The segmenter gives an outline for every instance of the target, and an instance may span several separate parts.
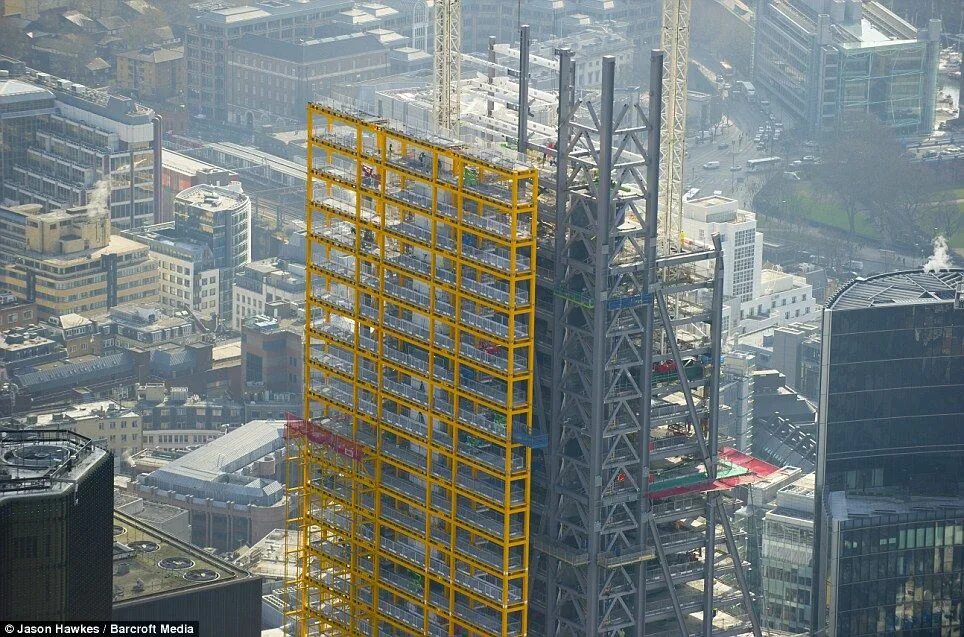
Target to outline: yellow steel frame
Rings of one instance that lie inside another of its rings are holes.
[[[376,119],[313,104],[308,106],[308,160],[305,416],[360,444],[365,456],[356,460],[321,445],[300,441],[298,462],[304,484],[293,521],[301,527],[297,607],[291,610],[302,635],[526,635],[530,451],[518,439],[532,429],[537,169],[460,148],[457,143],[405,134]]]

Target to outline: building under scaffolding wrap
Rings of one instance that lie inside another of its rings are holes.
[[[302,486],[291,485],[302,507],[291,519],[304,530],[297,552],[302,568],[291,616],[301,635],[629,636],[758,634],[731,524],[730,490],[776,470],[725,445],[718,433],[723,276],[720,241],[663,254],[657,243],[659,117],[662,53],[653,52],[648,110],[635,99],[616,101],[614,58],[602,58],[602,91],[576,98],[571,51],[558,50],[558,128],[552,137],[523,123],[508,145],[548,159],[539,172],[519,154],[398,129],[378,118],[318,105],[309,106],[307,416],[289,427]],[[528,61],[523,57],[519,77],[528,77]]]
[[[313,105],[309,107],[308,265],[306,410],[312,423],[300,423],[294,433],[310,432],[303,447],[304,489],[301,597],[304,635],[526,635],[526,608],[531,441],[535,277],[534,273],[537,171],[502,154],[472,151],[448,140],[408,134],[376,119]]]

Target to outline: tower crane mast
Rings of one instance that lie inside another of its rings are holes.
[[[461,0],[435,0],[435,37],[433,91],[435,124],[438,132],[457,136],[460,113],[461,20]]]
[[[685,132],[687,99],[687,76],[689,52],[691,0],[664,0],[661,31],[661,48],[665,51],[662,98],[661,160],[659,192],[660,228],[658,233],[661,254],[667,255],[678,250],[681,243],[682,225],[682,200],[684,189]]]

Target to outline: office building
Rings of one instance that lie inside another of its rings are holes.
[[[136,50],[116,54],[116,80],[118,89],[139,99],[160,101],[182,96],[186,88],[186,66],[184,58],[184,47],[180,45],[163,45],[159,46],[149,46]]]
[[[961,399],[964,378],[964,269],[932,272],[908,271],[855,279],[830,298],[823,316],[823,325],[816,478],[818,530],[815,551],[818,558],[818,586],[840,587],[844,583],[835,579],[832,541],[833,519],[847,520],[846,506],[835,511],[829,493],[845,492],[841,499],[860,494],[900,497],[960,497],[960,461],[964,454],[964,403]],[[826,618],[835,621],[822,602],[830,603],[831,590],[820,589],[814,609],[814,628],[822,627]]]
[[[747,570],[748,585],[756,596],[756,606],[759,611],[763,601],[761,593],[763,573],[761,563],[764,539],[764,517],[777,506],[776,501],[780,490],[800,479],[802,475],[801,469],[791,466],[783,466],[758,482],[746,486],[742,505],[733,514],[734,524],[741,539],[741,556],[751,565]]]
[[[10,330],[0,333],[0,363],[3,367],[5,375],[10,376],[16,369],[32,367],[49,361],[67,358],[65,349],[52,339],[45,336],[42,329],[35,327]]]
[[[900,497],[877,497],[835,492],[829,495],[827,516],[821,534],[825,536],[828,556],[827,634],[840,636],[908,634],[929,635],[961,633],[964,616],[961,583],[964,579],[964,498]]]
[[[814,299],[812,287],[804,277],[773,269],[763,269],[760,273],[758,293],[753,298],[735,305],[733,309],[739,308],[739,320],[732,316],[731,331],[744,332],[753,332],[769,327],[774,327],[813,319],[820,308]]]
[[[772,368],[786,375],[787,385],[814,401],[818,400],[819,394],[821,343],[820,325],[817,321],[810,323],[796,323],[778,327],[773,330],[773,355],[771,359]]]
[[[68,358],[89,355],[100,355],[103,351],[103,340],[99,325],[87,317],[72,313],[59,316],[50,316],[42,325],[44,334],[64,347]]]
[[[22,300],[10,291],[0,290],[0,329],[7,330],[27,327],[36,323],[38,319],[36,306],[35,302]]]
[[[889,489],[933,494],[957,493],[961,459],[964,455],[964,400],[964,309],[955,306],[955,295],[964,281],[964,269],[932,273],[909,271],[856,279],[831,298],[823,316],[822,372],[818,426],[820,445],[817,473],[817,491]]]
[[[246,319],[259,315],[270,315],[269,308],[272,303],[283,302],[298,304],[304,300],[306,276],[304,265],[284,259],[267,259],[252,262],[241,266],[234,282],[233,317],[232,326],[235,331],[241,331],[242,322]]]
[[[158,224],[173,221],[173,208],[176,195],[193,186],[204,184],[220,186],[228,186],[231,182],[240,181],[235,171],[219,167],[207,162],[202,161],[188,155],[165,149],[163,154],[161,183],[163,192],[162,208],[157,220]]]
[[[343,36],[287,42],[249,33],[232,44],[228,53],[227,70],[228,93],[227,102],[227,117],[229,122],[252,129],[270,125],[280,129],[305,123],[305,103],[330,94],[331,89],[387,75],[389,71],[388,49],[372,34],[359,32]]]
[[[841,116],[852,113],[864,113],[874,116],[900,135],[929,134],[934,127],[941,28],[940,20],[932,20],[926,28],[918,30],[877,1],[845,0],[753,0],[755,23],[753,50],[754,82],[813,135],[830,133]]]
[[[113,589],[112,620],[119,622],[198,622],[199,635],[230,635],[234,637],[260,637],[262,579],[160,529],[144,518],[116,510],[113,521]]]
[[[218,122],[226,121],[228,112],[229,75],[228,62],[231,46],[246,33],[290,42],[312,38],[315,28],[327,22],[341,11],[352,8],[353,0],[308,0],[303,2],[276,0],[269,0],[257,4],[232,7],[218,7],[200,14],[189,28],[185,37],[185,52],[187,75],[187,104],[191,113]]]
[[[207,398],[191,393],[187,387],[175,386],[167,387],[161,383],[146,383],[138,386],[136,390],[137,401],[134,408],[142,416],[143,422],[142,440],[145,448],[164,449],[181,449],[206,443],[243,424],[255,420],[282,419],[286,413],[300,410],[301,392],[287,394],[263,390],[259,392],[248,392],[244,400],[233,400],[226,398]]]
[[[285,518],[284,421],[255,420],[247,423],[175,459],[157,470],[138,476],[125,492],[148,501],[178,506],[189,511],[193,544],[225,551],[235,550],[243,545],[250,546],[283,524]]]
[[[183,311],[173,311],[169,308],[158,303],[152,304],[129,303],[111,308],[105,313],[96,316],[98,330],[105,349],[143,348],[149,349],[164,343],[183,341],[198,332],[198,325],[195,318]]]
[[[376,470],[374,448],[379,448],[380,478],[370,490],[336,469],[345,456],[316,460],[324,482],[313,482],[306,494],[306,510],[323,536],[333,538],[311,549],[321,570],[304,581],[317,590],[346,587],[331,609],[337,616],[348,602],[379,599],[378,607],[367,606],[338,630],[361,631],[394,623],[408,631],[484,631],[488,634],[524,632],[530,451],[516,442],[532,428],[534,296],[534,240],[536,171],[511,160],[479,158],[449,142],[418,139],[366,119],[311,106],[308,126],[318,150],[311,181],[317,198],[309,210],[310,290],[308,300],[307,410],[338,435],[354,437],[362,472]],[[376,179],[387,183],[360,212],[354,206],[354,131],[365,139],[364,153],[391,148]],[[376,522],[382,527],[373,550],[356,543],[350,563],[340,545],[355,537],[371,537]],[[468,261],[458,272],[451,252],[458,239]],[[463,171],[493,184],[450,184]],[[453,218],[455,195],[465,198],[464,222]],[[433,565],[426,580],[421,567],[430,557]],[[438,250],[431,240],[433,226],[439,228]],[[340,502],[334,509],[323,504],[333,496]],[[367,224],[384,213],[384,224]]]
[[[753,437],[754,402],[754,372],[756,365],[755,357],[751,354],[733,351],[726,354],[722,368],[720,394],[725,410],[721,415],[720,433],[728,438],[728,444],[743,452],[751,453]]]
[[[39,203],[10,207],[0,207],[0,280],[5,287],[21,297],[35,302],[40,319],[74,313],[84,315],[103,310],[119,304],[156,298],[158,277],[157,266],[149,257],[149,251],[145,246],[124,237],[111,234],[111,221],[103,211],[90,206],[44,212]]]
[[[0,203],[11,205],[37,203],[46,211],[92,204],[109,212],[109,219],[115,228],[129,228],[153,223],[155,213],[160,207],[159,171],[161,148],[161,118],[151,110],[126,97],[113,95],[27,68],[20,62],[0,60],[0,68],[8,73],[0,79],[0,127],[4,148],[0,155]]]
[[[774,505],[763,517],[762,548],[759,569],[762,580],[762,605],[761,620],[766,628],[797,634],[805,633],[810,630],[814,590],[813,548],[814,544],[814,475],[809,473],[781,488],[776,494]]]
[[[250,234],[251,212],[250,198],[242,192],[238,181],[223,187],[204,184],[191,187],[176,196],[174,204],[174,221],[126,232],[125,236],[149,247],[153,259],[157,262],[160,273],[159,295],[161,303],[169,308],[190,310],[205,320],[215,321],[230,325],[233,299],[232,283],[239,268],[250,260]]]
[[[776,270],[763,268],[763,234],[757,231],[756,214],[740,209],[737,200],[714,195],[684,202],[682,228],[684,241],[693,247],[708,246],[714,234],[719,234],[722,242],[724,263],[723,286],[726,305],[724,316],[724,330],[727,335],[740,334],[786,323],[816,311],[817,305],[812,297],[812,288],[803,277]],[[710,273],[711,265],[700,263],[701,272]]]
[[[763,234],[757,231],[756,214],[739,208],[737,200],[715,195],[683,202],[683,231],[685,239],[700,245],[709,245],[714,233],[719,234],[723,243],[724,275],[723,289],[727,299],[734,299],[741,303],[750,301],[760,294],[763,265]]]
[[[90,439],[68,431],[29,431],[0,429],[0,554],[0,618],[28,621],[104,621],[111,618],[112,581],[111,518],[113,504],[112,463],[110,454],[94,445]]]
[[[255,316],[245,320],[242,325],[242,377],[245,388],[245,394],[267,391],[272,393],[297,394],[303,390],[304,349],[303,344],[304,315],[279,318],[263,316]]]

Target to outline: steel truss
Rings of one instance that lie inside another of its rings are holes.
[[[435,18],[435,28],[433,92],[436,133],[457,135],[460,115],[461,27],[461,0],[435,0],[434,14]]]
[[[637,103],[614,103],[615,59],[603,57],[601,94],[595,102],[575,99],[572,53],[561,49],[559,57],[559,127],[555,147],[555,180],[544,172],[540,181],[550,188],[541,204],[537,305],[537,421],[548,433],[548,448],[534,456],[530,624],[534,635],[719,635],[758,630],[722,493],[711,488],[717,476],[722,294],[722,255],[718,238],[712,250],[670,253],[659,250],[658,189],[647,186],[659,183],[660,115],[663,53],[652,53],[649,113]],[[712,261],[711,276],[701,275],[697,263]],[[546,153],[547,147],[529,143],[530,148]],[[656,374],[654,366],[674,372]],[[697,301],[711,295],[711,305]]]
[[[660,248],[664,254],[677,250],[681,244],[682,222],[682,199],[684,184],[685,135],[686,122],[688,61],[691,0],[664,0],[661,30],[661,46],[665,52],[662,103],[662,120],[664,134],[661,139],[660,158],[662,164],[660,172]]]

